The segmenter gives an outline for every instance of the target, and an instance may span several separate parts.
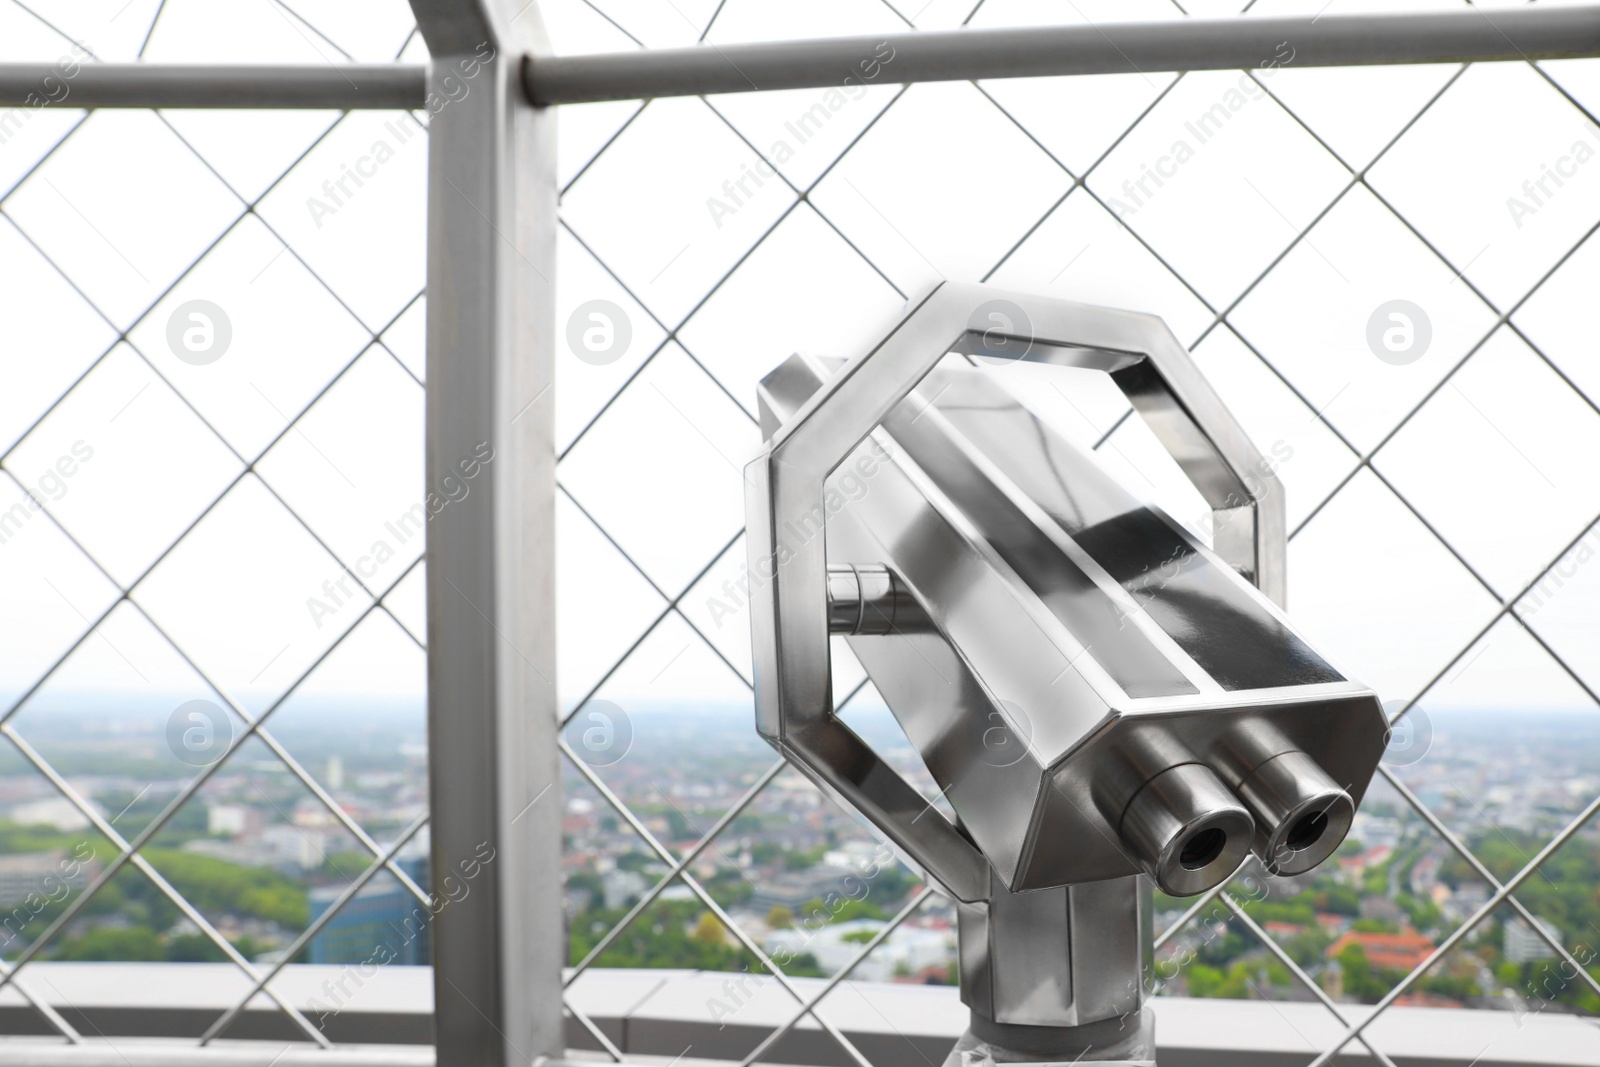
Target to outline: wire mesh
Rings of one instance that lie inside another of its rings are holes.
[[[1056,78],[1022,93],[1003,83],[918,89],[874,83],[834,104],[820,94],[779,94],[777,106],[736,99],[582,106],[563,133],[563,312],[601,293],[632,322],[635,356],[599,366],[562,365],[561,496],[580,524],[593,530],[638,594],[633,632],[615,624],[575,677],[566,726],[598,701],[643,647],[671,627],[749,690],[748,652],[695,602],[734,566],[741,548],[737,451],[755,437],[752,385],[792,344],[750,328],[777,304],[797,303],[790,317],[838,321],[836,334],[808,322],[808,344],[857,345],[930,279],[945,275],[1051,287],[1100,241],[1134,264],[1190,349],[1229,344],[1346,457],[1294,507],[1291,543],[1373,479],[1486,596],[1490,611],[1392,713],[1398,725],[1507,619],[1592,703],[1600,702],[1586,678],[1520,608],[1596,525],[1567,521],[1531,568],[1512,573],[1416,501],[1416,485],[1383,465],[1413,423],[1512,336],[1587,416],[1600,413],[1580,369],[1549,354],[1520,316],[1551,280],[1591,268],[1583,256],[1598,222],[1592,210],[1548,239],[1561,247],[1508,264],[1462,242],[1408,216],[1427,206],[1378,174],[1436,109],[1472,92],[1465,66],[1411,81],[1394,98],[1400,121],[1356,132],[1300,81],[1288,86],[1264,66],[1228,89],[1272,120],[1290,158],[1286,185],[1238,193],[1251,205],[1228,224],[1257,260],[1222,278],[1161,213],[1176,195],[1144,166],[1142,132],[1163,126],[1171,109],[1227,100],[1220,81],[1130,74],[1120,84],[1144,87],[1098,99]],[[26,966],[121,868],[141,868],[249,978],[252,994],[214,1023],[202,1041],[216,1037],[260,989],[313,1041],[328,1043],[318,1028],[272,990],[278,966],[257,970],[139,852],[248,738],[256,738],[372,858],[338,903],[385,869],[419,902],[428,896],[394,860],[403,838],[380,846],[262,724],[374,612],[421,645],[393,598],[418,562],[375,584],[256,468],[374,347],[420,387],[420,366],[392,351],[384,338],[419,307],[420,291],[378,316],[360,281],[302,254],[262,207],[276,187],[349,120],[342,115],[247,189],[233,160],[213,162],[174,117],[155,116],[234,196],[220,230],[163,284],[150,284],[139,308],[100,307],[92,290],[29,233],[27,202],[40,172],[90,121],[78,115],[3,189],[0,211],[21,239],[92,307],[111,335],[98,354],[33,413],[0,458],[11,478],[15,452],[101,364],[127,348],[225,450],[235,469],[145,565],[104,561],[46,507],[42,511],[115,591],[7,705],[0,730],[118,848],[118,856],[0,977],[20,991],[69,1042],[79,1033],[26,986]],[[258,484],[366,595],[361,613],[263,708],[232,696],[139,601],[141,586],[224,500],[244,483]],[[137,834],[119,835],[10,721],[67,661],[124,605],[160,634],[243,724],[240,735]],[[211,417],[139,344],[139,327],[231,233],[258,224],[359,324],[365,342],[273,432],[251,438]],[[1334,262],[1319,248],[1353,204],[1370,204],[1405,232],[1479,311],[1451,316],[1460,351],[1377,426],[1331,412],[1340,396],[1271,344],[1258,304],[1304,278],[1296,256]],[[673,851],[571,746],[562,746],[574,769],[668,869],[571,971],[568,987],[670,887],[685,886],[794,997],[795,1015],[760,1045],[766,1049],[809,1013],[857,1064],[868,1061],[821,1013],[821,1002],[928,897],[921,890],[816,995],[806,998],[690,870],[784,769],[771,763],[690,847]],[[620,48],[732,40],[762,21],[736,0],[651,12],[605,0],[542,4],[558,46]],[[1501,881],[1389,767],[1384,780],[1490,886],[1490,898],[1355,1026],[1297,965],[1289,968],[1348,1030],[1318,1065],[1352,1040],[1499,905],[1508,904],[1559,957],[1576,967],[1571,951],[1512,894],[1595,813],[1590,802],[1514,877]],[[639,449],[655,424],[635,425],[641,401],[664,406],[686,446],[662,451],[678,475],[657,487],[664,497],[704,494],[688,549],[664,550],[651,530],[663,514],[635,501],[632,514],[596,485],[617,470],[607,451]],[[708,209],[715,236],[640,254],[624,208],[671,181],[675,138],[716,149],[728,183],[694,188],[678,202]],[[982,0],[936,0],[920,6],[862,0],[823,32],[861,32],[1090,16]],[[940,188],[967,192],[972,222],[944,226],[978,235],[946,243],[937,226],[896,213],[897,198],[915,199],[919,172],[958,171],[951,140],[994,162]],[[1568,68],[1526,64],[1546,92],[1538,107],[1564,109],[1583,132],[1595,127],[1586,84]],[[273,3],[271,16],[323,54],[367,60],[340,47],[343,27],[318,28],[319,14]],[[1217,898],[1283,964],[1294,962],[1222,887],[1197,901],[1156,942],[1165,946]],[[1092,440],[1127,458],[1141,443],[1125,409],[1094,413]],[[73,32],[17,0],[8,3],[65,48]],[[143,56],[166,5],[156,4],[126,57]],[[1060,290],[1095,300],[1097,278],[1080,270]],[[1119,18],[1189,14],[1175,3],[1140,5]],[[614,1059],[622,1054],[588,1017],[568,1010]],[[1113,161],[1132,178],[1122,188],[1098,179]],[[1036,269],[1041,246],[1063,264],[1053,277]],[[949,141],[926,136],[928,122],[949,122]],[[1563,205],[1546,187],[1534,209]],[[1228,5],[1203,5],[1194,14],[1234,13]],[[1053,96],[1071,121],[1040,108]],[[818,30],[796,15],[794,37]],[[1485,433],[1512,440],[1485,415]],[[390,54],[418,51],[410,35]],[[1091,255],[1085,270],[1114,269]],[[1536,182],[1543,159],[1525,160]],[[1423,168],[1412,154],[1394,167]]]
[[[18,956],[0,975],[0,985],[13,985],[68,1042],[79,1043],[81,1035],[47,1004],[24,986],[27,963],[38,956],[123,868],[132,867],[141,871],[226,959],[230,960],[250,982],[251,991],[237,1006],[218,1018],[201,1039],[202,1044],[226,1032],[227,1025],[261,992],[292,1021],[301,1038],[326,1048],[332,1045],[321,1029],[271,983],[290,957],[264,970],[247,960],[227,937],[147,860],[141,851],[231,758],[254,738],[350,838],[370,855],[371,865],[354,880],[337,904],[346,904],[374,875],[386,870],[411,898],[425,905],[431,898],[394,859],[399,849],[425,825],[426,817],[418,819],[387,847],[380,845],[266,728],[264,721],[300,691],[302,684],[338,652],[345,639],[358,631],[360,624],[375,613],[389,616],[419,651],[422,643],[413,635],[414,620],[402,621],[385,600],[419,565],[415,558],[395,576],[379,575],[382,584],[373,584],[373,573],[345,563],[342,554],[330,546],[313,523],[306,521],[257,468],[281,441],[293,434],[304,436],[302,421],[327,396],[350,376],[360,360],[369,352],[388,353],[382,337],[420,300],[417,292],[392,313],[361,329],[366,342],[355,345],[354,355],[342,358],[319,388],[300,398],[293,417],[285,414],[256,386],[257,391],[283,422],[280,427],[249,442],[236,423],[221,425],[203,408],[206,398],[195,402],[182,383],[174,384],[170,371],[142,347],[149,342],[139,334],[145,323],[228,239],[248,227],[261,227],[280,248],[250,282],[259,279],[281,256],[288,255],[322,291],[322,297],[352,310],[332,285],[319,276],[317,268],[276,231],[261,210],[264,200],[335,132],[348,116],[335,114],[322,122],[322,130],[285,155],[282,144],[260,152],[261,159],[271,162],[276,155],[279,170],[251,176],[236,158],[222,161],[220,169],[184,135],[169,113],[150,113],[150,121],[161,125],[188,156],[188,162],[203,166],[212,176],[218,188],[234,199],[230,209],[218,220],[223,224],[161,285],[147,279],[104,233],[99,234],[108,248],[107,254],[119,257],[149,286],[144,305],[136,308],[102,307],[100,293],[92,292],[74,278],[73,265],[60,264],[45,243],[30,233],[25,210],[16,210],[18,192],[47,185],[93,230],[96,225],[42,172],[56,157],[71,150],[74,140],[91,120],[89,114],[73,114],[64,129],[18,173],[8,176],[0,206],[9,229],[29,246],[43,264],[70,287],[82,301],[84,307],[110,327],[111,338],[52,402],[32,413],[0,458],[14,484],[20,484],[18,455],[33,434],[103,365],[128,350],[148,369],[151,379],[134,399],[152,385],[169,389],[215,444],[220,444],[238,465],[235,473],[223,480],[169,542],[131,571],[120,562],[106,563],[47,506],[38,509],[56,531],[98,569],[116,593],[94,617],[78,611],[84,628],[25,688],[7,696],[0,727],[16,750],[52,784],[117,851],[115,856]],[[232,696],[226,682],[201,665],[198,657],[185,650],[184,644],[141,601],[140,593],[149,587],[147,580],[236,489],[247,482],[260,487],[298,524],[298,529],[340,567],[340,582],[352,582],[367,595],[368,604],[351,619],[349,628],[325,648],[267,703],[254,712],[249,709],[255,700]],[[236,735],[224,739],[224,745],[131,840],[119,833],[91,801],[82,795],[34,747],[17,727],[18,714],[62,671],[65,664],[97,635],[109,645],[111,641],[102,629],[115,612],[129,608],[177,654],[206,692],[217,695],[242,725]],[[45,12],[18,3],[5,12],[5,18],[36,30],[42,28],[49,43],[26,41],[19,46],[25,50],[30,44],[94,62],[102,58],[93,46],[77,39],[71,31],[53,22],[50,15],[64,16],[76,23],[73,29],[86,29],[84,16],[67,11]],[[106,57],[116,59],[144,58],[161,11],[159,7],[131,14],[120,29],[132,32],[132,37],[122,37],[98,23],[94,24],[109,47],[131,53]],[[279,4],[272,12],[297,38],[309,33],[318,42],[312,48],[331,52],[347,60],[353,57],[309,22]],[[338,915],[338,906],[323,913],[294,943],[295,950],[304,946],[319,928]],[[420,382],[411,367],[392,353],[388,357],[420,389]],[[16,132],[16,111],[7,114],[6,141]],[[189,129],[189,136],[206,132],[203,123]],[[352,311],[349,323],[352,327],[359,319]],[[24,114],[27,124],[41,120]],[[416,116],[417,133],[425,132]],[[123,12],[106,12],[105,16],[120,16]],[[411,41],[406,35],[401,50]]]
[[[1501,617],[1515,619],[1592,702],[1594,694],[1586,682],[1543,637],[1532,630],[1517,612],[1517,601],[1545,579],[1595,525],[1592,518],[1575,528],[1578,532],[1507,595],[1439,528],[1396,482],[1373,463],[1376,456],[1410,423],[1497,334],[1509,330],[1525,343],[1536,358],[1557,375],[1586,409],[1596,411],[1595,403],[1571,378],[1570,371],[1548,355],[1512,317],[1583,248],[1596,227],[1592,221],[1564,242],[1561,252],[1531,283],[1510,299],[1496,300],[1471,274],[1472,261],[1450,256],[1368,177],[1395,145],[1399,145],[1468,72],[1471,66],[1455,67],[1414,106],[1407,107],[1401,123],[1386,131],[1380,144],[1371,145],[1365,158],[1346,158],[1274,86],[1270,70],[1245,72],[1264,98],[1272,101],[1285,117],[1317,144],[1343,173],[1331,192],[1310,209],[1307,220],[1290,223],[1293,233],[1277,245],[1262,268],[1251,272],[1244,284],[1226,297],[1216,297],[1203,282],[1191,282],[1185,275],[1185,267],[1163,252],[1159,239],[1140,232],[1125,199],[1090,182],[1096,172],[1179,85],[1185,75],[1179,74],[1157,91],[1120,132],[1075,170],[1045,143],[1048,133],[1037,133],[987,85],[973,85],[998,114],[1011,123],[1058,166],[1069,184],[1047,201],[1047,207],[985,269],[968,271],[967,278],[1008,280],[1006,267],[1073,194],[1080,191],[1099,205],[1120,230],[1166,270],[1204,311],[1198,331],[1188,335],[1193,350],[1221,329],[1265,371],[1354,457],[1338,478],[1295,516],[1291,538],[1297,538],[1364,470],[1376,476],[1410,514],[1493,599],[1497,607],[1482,628],[1447,658],[1430,679],[1415,690],[1392,717],[1395,723],[1467,657]],[[1233,317],[1248,299],[1336,209],[1357,191],[1370,195],[1450,273],[1455,283],[1481,300],[1493,316],[1453,363],[1376,438],[1364,442],[1325,414],[1338,394],[1318,404],[1289,371],[1278,365],[1245,330],[1235,329]],[[815,170],[794,181],[775,155],[763,152],[751,136],[725,111],[737,101],[705,100],[706,107],[732,131],[745,148],[761,158],[793,199],[754,235],[753,242],[679,314],[671,317],[654,309],[650,295],[640,290],[641,274],[608,263],[608,250],[589,237],[582,214],[575,220],[570,209],[562,223],[580,247],[595,258],[611,280],[654,325],[660,340],[611,396],[599,406],[564,447],[563,458],[573,454],[588,433],[604,418],[611,404],[640,377],[647,365],[677,345],[700,370],[717,379],[717,385],[737,400],[740,389],[724,381],[728,368],[714,356],[697,354],[693,331],[695,316],[714,304],[719,290],[737,276],[765,241],[771,241],[792,213],[809,208],[854,253],[867,260],[869,267],[903,299],[911,287],[895,283],[904,274],[877,263],[859,235],[860,228],[831,218],[829,201],[817,193],[834,171],[908,95],[903,88],[885,94],[890,98]],[[1340,1047],[1354,1038],[1362,1041],[1379,1062],[1390,1062],[1382,1049],[1367,1042],[1365,1031],[1372,1018],[1376,1018],[1455,944],[1503,902],[1509,902],[1543,941],[1593,987],[1595,979],[1575,961],[1565,944],[1533,919],[1533,914],[1510,894],[1535,871],[1537,860],[1508,883],[1498,882],[1466,846],[1388,767],[1382,769],[1383,776],[1409,806],[1493,887],[1494,896],[1462,924],[1452,936],[1378,1003],[1380,1010],[1349,1029]],[[1343,1024],[1350,1024],[1338,1005],[1290,957],[1228,892],[1226,885],[1196,901],[1156,943],[1163,946],[1219,896],[1231,914]],[[582,162],[563,190],[570,195],[603,161],[606,153],[631,133],[654,103],[647,103],[628,111],[599,142],[596,153]],[[1588,123],[1593,123],[1593,113],[1565,86],[1537,63],[1527,65]],[[604,2],[588,5],[632,43],[641,47],[660,42],[641,39],[622,18],[610,15]],[[1543,859],[1587,822],[1593,808],[1583,810],[1538,858]],[[1113,438],[1132,412],[1125,410],[1102,428],[1096,447]],[[868,207],[892,230],[894,225],[887,216],[892,213],[884,204],[869,203]],[[959,21],[971,22],[985,6],[981,3],[971,7]],[[634,909],[609,936],[615,936],[626,923],[634,921],[642,909]],[[915,14],[894,10],[913,29],[918,25]],[[574,502],[582,498],[584,489],[564,486]],[[937,274],[943,274],[918,248],[913,251]],[[709,39],[715,19],[699,34],[702,41]],[[625,546],[606,532],[617,550],[627,557]],[[644,566],[628,558],[646,580],[651,580]],[[1333,1047],[1315,1062],[1320,1064],[1339,1051]],[[781,1035],[781,1031],[760,1044],[765,1050]],[[905,245],[914,245],[911,237],[895,229]],[[759,373],[764,367],[742,368],[741,374]],[[656,299],[657,307],[670,306],[671,300]],[[710,644],[711,639],[697,626],[695,631]],[[705,565],[710,569],[726,546]],[[644,640],[643,635],[629,647],[630,652]],[[864,202],[868,195],[851,186]],[[668,610],[677,610],[681,594]],[[603,529],[605,523],[586,511]],[[685,594],[694,586],[693,580],[684,587]],[[574,706],[574,715],[583,707],[582,702]],[[599,685],[584,698],[593,698]],[[1079,11],[1078,17],[1093,21]],[[667,879],[657,883],[657,892]]]

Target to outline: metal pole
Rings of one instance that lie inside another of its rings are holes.
[[[529,59],[524,72],[528,94],[539,105],[625,99],[835,86],[867,82],[896,83],[1103,73],[1252,68],[1267,64],[1303,67],[1555,58],[1600,55],[1600,4],[1411,14],[1183,19],[1095,25],[945,31]]]
[[[883,84],[1123,72],[1252,68],[1265,64],[1301,67],[1527,60],[1600,56],[1600,4],[1384,15],[1186,19],[1076,26],[964,30],[571,56],[527,55],[522,76],[528,96],[539,105],[830,86],[875,81]],[[55,64],[0,64],[0,106],[247,108],[421,108],[427,99],[423,67],[359,65],[228,67],[81,63],[69,57]],[[453,86],[439,85],[428,107],[446,102]]]
[[[471,493],[431,510],[427,547],[432,885],[441,901],[434,938],[435,1035],[439,1067],[511,1067],[563,1054],[561,968],[564,961],[554,586],[555,463],[553,406],[556,197],[554,113],[531,107],[520,90],[519,56],[545,47],[537,9],[525,0],[412,0],[431,57],[428,88],[444,103],[430,107],[428,219],[426,467],[430,500],[441,499],[477,465]]]
[[[415,109],[424,107],[427,91],[427,68],[419,64],[354,64],[306,66],[193,66],[132,63],[99,64],[68,55],[54,63],[0,63],[0,107],[43,107],[381,109]]]

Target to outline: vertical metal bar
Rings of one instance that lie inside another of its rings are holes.
[[[428,529],[429,726],[433,888],[440,905],[434,934],[435,1034],[439,1067],[505,1067],[562,1055],[561,972],[563,949],[560,867],[560,799],[554,654],[554,569],[553,290],[556,207],[553,113],[531,107],[519,86],[522,55],[547,52],[535,4],[508,0],[412,0],[418,25],[430,50],[427,323],[427,476],[430,499],[462,481],[466,466],[481,465],[469,494],[432,511]]]

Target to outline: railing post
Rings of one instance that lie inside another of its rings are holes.
[[[522,56],[545,51],[536,4],[521,0],[412,0],[419,27],[430,50],[427,318],[427,398],[429,718],[433,891],[441,901],[433,938],[436,1038],[439,1067],[524,1065],[563,1052],[561,999],[562,931],[557,693],[555,687],[553,348],[555,214],[554,115],[530,106],[520,83]]]

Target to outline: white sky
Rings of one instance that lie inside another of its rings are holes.
[[[897,99],[892,63],[835,109],[822,90],[722,98],[570,107],[560,115],[563,200],[557,337],[579,304],[607,299],[628,315],[632,342],[616,363],[595,367],[563,349],[557,373],[558,447],[566,448],[629,375],[649,363],[564,459],[559,509],[561,693],[580,698],[741,526],[740,465],[755,451],[754,382],[792,350],[855,357],[937,278],[977,280],[1162,314],[1213,381],[1262,450],[1293,449],[1281,472],[1292,529],[1317,511],[1290,547],[1290,611],[1326,654],[1389,699],[1409,699],[1493,618],[1498,603],[1394,494],[1401,491],[1499,595],[1514,594],[1600,512],[1600,416],[1561,377],[1600,399],[1600,362],[1589,312],[1600,271],[1600,241],[1588,241],[1486,343],[1328,505],[1317,506],[1600,219],[1600,156],[1600,133],[1568,99],[1600,108],[1600,65],[1492,65],[1469,69],[1369,172],[1373,188],[1348,191],[1258,285],[1252,282],[1457,72],[1455,67],[1275,71],[1265,82],[1323,141],[1263,94],[1236,97],[1239,73],[1123,75],[915,87]],[[320,692],[420,697],[424,619],[420,540],[389,529],[421,497],[426,135],[406,113],[84,113],[52,104],[0,144],[0,514],[35,490],[72,539],[37,513],[0,547],[0,705],[9,706],[136,579],[135,601],[218,682],[256,708],[270,702],[351,626],[370,601],[321,588],[384,543],[370,580],[396,618],[372,615],[315,680]],[[151,61],[258,62],[424,59],[404,2],[294,4],[304,22],[268,0],[169,0],[143,52]],[[47,697],[111,693],[132,703],[205,692],[143,616],[123,605],[44,687]],[[1500,624],[1424,700],[1429,708],[1590,708],[1588,698],[1518,626]],[[627,707],[744,706],[746,686],[682,619],[669,615],[600,694]],[[710,41],[905,29],[881,0],[728,0]],[[1542,639],[1600,686],[1600,535],[1593,534],[1530,616]],[[156,3],[29,3],[105,60],[136,58]],[[1102,388],[1033,368],[1006,368],[1071,436],[1095,436],[1121,413]],[[1108,460],[1182,519],[1198,518],[1198,502],[1140,424],[1118,431]],[[715,3],[599,2],[624,29],[652,46],[693,43]],[[1173,16],[1156,0],[1035,4],[988,0],[973,25]],[[1368,317],[1397,298],[1424,308],[1433,338],[1418,361],[1393,366],[1367,348]],[[193,299],[221,306],[233,330],[228,352],[205,366],[181,361],[168,345],[168,320]],[[738,568],[740,540],[681,605],[738,672],[749,671],[744,618],[713,620],[706,602]],[[625,34],[576,0],[542,4],[556,47],[566,52],[633,47]],[[10,0],[0,0],[0,61],[59,58],[69,42]],[[320,218],[306,204],[382,142],[389,150],[361,187]],[[1518,218],[1506,205],[1550,165],[1571,173]],[[809,198],[772,176],[731,202],[725,188],[761,165],[754,144]],[[960,4],[934,0],[919,24],[958,24]],[[1204,142],[1189,127],[1218,103],[1230,117]],[[830,117],[803,141],[792,127],[818,103]],[[636,572],[573,503],[601,523],[647,573]],[[1148,165],[1172,174],[1129,200]],[[227,492],[154,571],[156,556]],[[1126,229],[1095,197],[1131,205]],[[1316,9],[1262,0],[1256,14]],[[1081,189],[1073,179],[1105,155]],[[860,673],[841,661],[841,687]]]

